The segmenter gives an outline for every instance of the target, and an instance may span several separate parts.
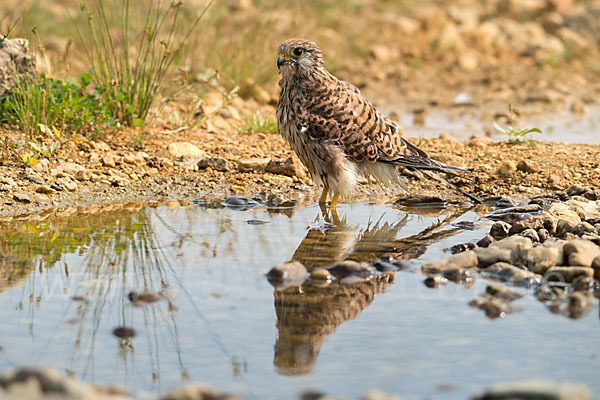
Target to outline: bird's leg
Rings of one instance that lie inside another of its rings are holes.
[[[331,208],[330,210],[331,214],[331,218],[332,220],[334,225],[336,225],[340,223],[340,219],[335,208]]]
[[[323,191],[319,199],[319,204],[320,206],[324,206],[326,204],[327,196],[329,191],[329,187],[326,185],[324,185]]]
[[[331,210],[335,210],[335,208],[339,199],[340,195],[340,193],[336,193],[333,197],[331,202],[330,205]]]

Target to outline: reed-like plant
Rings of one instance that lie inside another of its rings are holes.
[[[166,74],[188,38],[210,6],[211,1],[196,18],[187,24],[184,17],[186,12],[181,1],[173,0],[166,5],[160,0],[145,0],[147,11],[141,24],[136,24],[137,15],[132,15],[132,8],[129,0],[109,4],[109,0],[80,0],[80,7],[87,17],[87,26],[85,30],[76,25],[78,34],[91,67],[91,73],[96,90],[116,121],[127,126],[141,126],[148,117],[153,101]],[[135,9],[139,10],[139,2]]]

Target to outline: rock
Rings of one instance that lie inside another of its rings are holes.
[[[549,239],[550,235],[550,234],[547,229],[543,228],[540,228],[537,233],[538,233],[539,240],[541,243],[545,242]]]
[[[452,268],[472,268],[478,265],[478,259],[475,251],[466,251],[461,253],[460,253],[449,256],[441,260],[434,261],[426,264],[422,266],[422,271],[425,273],[439,273]]]
[[[0,398],[7,400],[38,399],[109,400],[120,400],[129,399],[131,398],[117,388],[104,388],[87,384],[67,375],[63,375],[56,370],[33,368],[21,368],[17,370],[11,370],[4,372],[0,379]]]
[[[262,199],[258,198],[249,198],[241,196],[233,196],[226,198],[223,204],[227,207],[234,210],[241,211],[245,211],[261,206],[263,203]]]
[[[196,383],[191,383],[167,393],[160,400],[243,400],[243,398],[238,396],[218,393],[215,389],[207,385]]]
[[[558,248],[552,247],[541,247],[529,248],[521,248],[517,253],[517,260],[529,270],[535,273],[542,274],[551,267],[562,264],[563,260],[563,254]]]
[[[32,203],[32,199],[28,196],[24,194],[18,193],[14,193],[12,197],[13,200],[23,203],[28,204]]]
[[[394,49],[391,48],[385,45],[379,44],[372,44],[370,52],[372,57],[376,60],[382,62],[389,62],[393,60],[396,56]]]
[[[559,202],[555,202],[550,205],[548,212],[552,215],[557,218],[557,232],[560,236],[567,232],[571,232],[574,227],[581,222],[581,218],[577,212],[573,211],[572,207],[568,204]]]
[[[33,57],[29,52],[29,43],[26,39],[18,38],[13,39],[3,38],[0,44],[0,95],[8,92],[13,88],[15,80],[15,73],[21,80],[26,73],[30,73],[34,71],[34,62]]]
[[[403,398],[397,395],[388,393],[382,391],[376,390],[372,390],[374,391],[370,391],[362,397],[361,396],[361,400],[402,400]]]
[[[596,234],[597,230],[593,225],[589,223],[584,221],[576,225],[573,229],[571,233],[580,237],[585,234]]]
[[[495,242],[490,246],[497,248],[509,249],[513,251],[516,251],[522,248],[532,248],[532,241],[528,238],[521,236],[512,236]]]
[[[36,191],[37,193],[48,194],[55,192],[56,191],[49,186],[47,185],[42,185],[38,187],[37,186]]]
[[[513,175],[517,169],[515,165],[512,161],[504,161],[497,170],[496,173],[501,177],[507,178]]]
[[[299,178],[304,178],[305,174],[302,166],[298,160],[291,156],[285,159],[271,159],[265,168],[265,172],[275,174],[283,175],[292,177],[295,176]]]
[[[575,50],[575,52],[580,53],[587,51],[589,49],[590,45],[585,38],[584,38],[576,32],[564,26],[559,28],[556,34],[563,42]]]
[[[107,154],[102,157],[102,161],[103,165],[109,168],[115,168],[116,166],[116,162],[115,157],[111,154]]]
[[[488,267],[485,271],[485,275],[491,278],[496,279],[503,281],[510,282],[534,278],[536,278],[539,276],[530,271],[525,270],[504,262],[498,262]]]
[[[506,302],[514,301],[523,297],[521,293],[513,289],[508,288],[504,286],[498,285],[488,285],[486,288],[486,293],[494,297]]]
[[[46,184],[45,180],[39,175],[35,173],[26,173],[20,177],[22,177],[24,179],[37,184],[42,185]]]
[[[488,297],[484,297],[479,299],[475,299],[469,302],[470,306],[476,307],[484,311],[485,311],[487,317],[491,319],[501,318],[505,316],[510,309],[508,305],[504,302],[496,298],[490,296]]]
[[[476,248],[478,246],[474,243],[470,242],[466,243],[463,243],[455,245],[450,248],[450,253],[455,254],[460,253],[468,250],[472,250]]]
[[[467,93],[463,92],[460,92],[454,97],[452,102],[454,106],[467,105],[471,105],[472,101],[470,97]]]
[[[520,235],[529,239],[533,242],[535,243],[539,243],[540,242],[540,238],[538,233],[536,230],[529,228],[520,233]]]
[[[597,200],[598,196],[594,190],[590,188],[581,186],[579,185],[571,185],[566,191],[567,196],[571,197],[578,196],[584,197],[589,200]]]
[[[199,160],[197,164],[198,169],[205,169],[210,168],[217,171],[224,172],[228,171],[232,169],[231,164],[229,161],[223,158],[215,157],[206,157]]]
[[[508,14],[511,16],[518,18],[522,18],[527,15],[536,15],[540,13],[545,9],[546,5],[546,0],[500,0],[497,4],[497,11],[502,14]]]
[[[568,294],[567,299],[567,312],[569,317],[575,319],[580,318],[588,313],[592,306],[594,301],[594,297],[580,291],[575,291]]]
[[[456,283],[468,283],[472,282],[475,278],[475,273],[469,269],[461,268],[448,268],[442,272],[443,277],[447,279]]]
[[[1,178],[0,176],[0,183],[6,185],[10,187],[14,187],[17,186],[17,185],[14,179],[10,177],[6,176],[2,176]]]
[[[64,189],[65,189],[72,192],[77,190],[77,183],[70,178],[65,176],[65,177],[58,178],[55,183]]]
[[[313,280],[322,281],[332,281],[334,278],[329,271],[325,268],[317,268],[313,270],[312,270],[310,274],[310,278]]]
[[[548,12],[543,15],[541,22],[543,28],[547,33],[551,34],[555,34],[559,28],[563,26],[565,22],[564,17],[560,13],[556,12]]]
[[[342,278],[348,276],[355,276],[363,278],[369,278],[373,276],[375,271],[373,267],[366,263],[362,262],[361,263],[351,260],[345,260],[334,265],[333,267],[329,268],[329,272],[333,273],[337,277]]]
[[[591,293],[594,289],[598,288],[598,281],[593,278],[585,276],[579,276],[572,281],[572,289],[575,291],[580,291],[586,293]]]
[[[430,288],[438,288],[444,286],[448,283],[448,279],[444,277],[437,275],[436,275],[425,278],[424,282],[425,286],[429,287]]]
[[[485,237],[481,239],[476,243],[478,247],[485,248],[486,248],[496,240],[489,234],[485,236]]]
[[[266,168],[270,161],[269,159],[263,158],[251,158],[249,159],[241,159],[237,160],[237,167],[238,171],[243,172],[265,172]]]
[[[591,267],[595,258],[600,256],[600,247],[592,242],[590,241],[579,239],[571,240],[564,244],[563,251],[566,263],[570,266],[578,266]]]
[[[292,261],[287,263],[276,265],[267,273],[267,277],[273,284],[273,282],[277,283],[277,286],[288,286],[303,283],[308,272],[302,263],[296,261]]]
[[[134,337],[136,335],[136,331],[132,328],[124,326],[114,328],[113,332],[114,336],[119,337],[117,338],[125,339]]]
[[[511,263],[515,261],[515,258],[511,249],[490,246],[486,248],[477,248],[473,250],[477,257],[477,262],[479,267],[487,267],[498,262]]]
[[[75,179],[79,181],[90,181],[92,178],[93,174],[90,170],[86,169],[82,169],[82,170],[77,171],[75,175]]]
[[[531,160],[527,159],[519,161],[519,162],[516,167],[518,171],[522,171],[528,173],[535,173],[539,171],[539,169],[537,165]]]
[[[521,400],[591,400],[592,396],[591,392],[585,385],[563,380],[524,380],[515,382],[496,384],[487,389],[485,393],[475,397],[474,400],[504,400],[508,399]]]
[[[504,238],[508,236],[512,226],[508,223],[503,221],[497,221],[491,226],[489,234],[495,239],[499,239]]]
[[[207,153],[199,148],[195,145],[188,142],[175,142],[168,145],[167,148],[168,151],[171,156],[178,159],[186,157],[196,158],[198,159],[208,157]]]
[[[547,270],[544,275],[544,279],[551,281],[566,282],[570,283],[576,278],[581,276],[586,277],[594,277],[594,269],[590,267],[565,267],[561,266],[559,267],[552,267]]]

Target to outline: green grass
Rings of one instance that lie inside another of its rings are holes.
[[[263,133],[278,134],[278,126],[277,121],[275,117],[265,117],[261,112],[256,112],[255,114],[247,118],[246,119],[242,127],[238,129],[240,133]]]
[[[505,134],[508,138],[509,143],[513,144],[517,144],[529,134],[532,133],[543,133],[539,128],[517,129],[514,126],[513,109],[511,104],[509,104],[509,119],[510,125],[507,127],[503,127],[493,121],[493,127],[499,132]],[[532,140],[529,141],[531,147]]]
[[[83,27],[76,26],[79,38],[82,44],[91,67],[91,76],[97,92],[113,118],[121,124],[129,126],[141,126],[148,117],[159,88],[167,72],[178,56],[182,47],[211,4],[210,2],[190,24],[185,24],[184,15],[189,11],[184,9],[182,1],[173,1],[166,4],[157,0],[146,2],[147,9],[142,22],[133,15],[129,0],[117,3],[101,0],[93,2],[81,0],[80,4],[82,12],[87,16],[87,25]]]

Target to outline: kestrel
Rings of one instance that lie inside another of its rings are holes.
[[[281,77],[279,84],[281,90],[277,106],[277,116],[279,131],[309,171],[314,183],[324,187],[318,204],[323,206],[330,191],[333,195],[330,207],[334,210],[340,195],[346,197],[352,195],[357,186],[358,175],[373,176],[381,183],[397,182],[403,184],[395,166],[400,166],[424,171],[430,177],[443,181],[475,202],[480,201],[431,171],[454,172],[471,172],[466,170],[441,163],[432,159],[423,151],[401,136],[401,127],[377,110],[360,92],[358,88],[331,75],[325,67],[322,52],[315,42],[297,38],[284,41],[278,48],[279,54],[277,64]]]

